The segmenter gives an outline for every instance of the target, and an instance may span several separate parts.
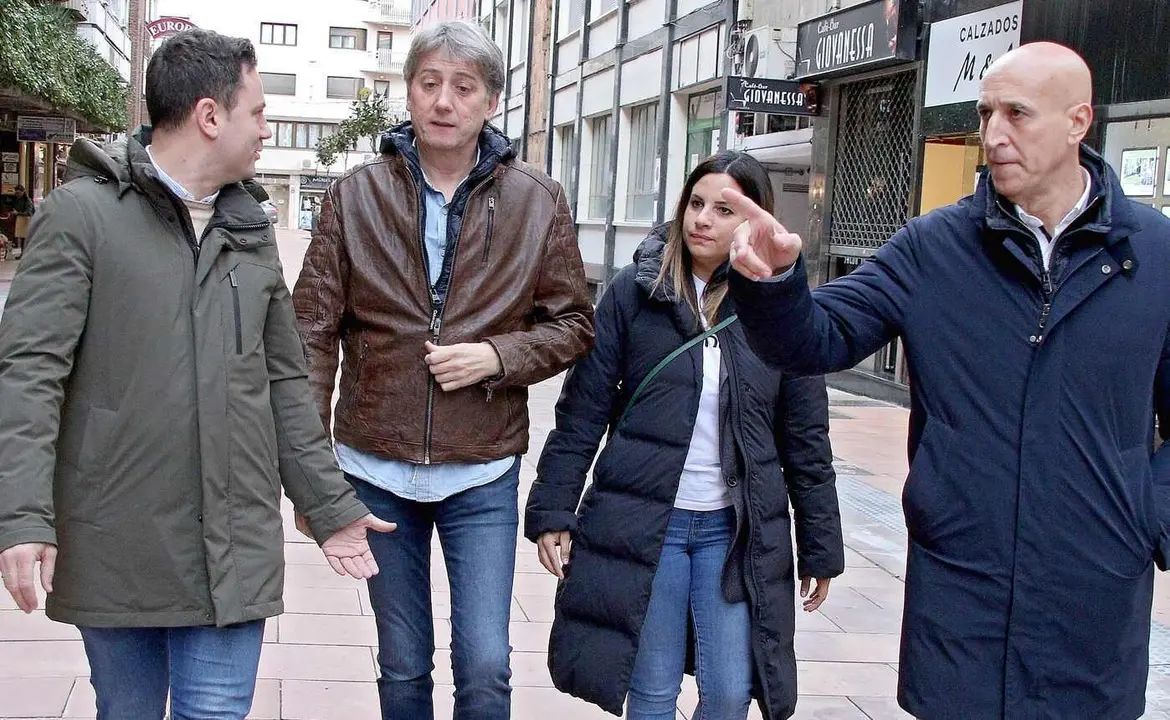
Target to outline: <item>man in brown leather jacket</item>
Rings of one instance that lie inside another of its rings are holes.
[[[486,123],[496,110],[506,71],[501,51],[481,29],[465,22],[448,22],[427,27],[414,39],[405,65],[411,121],[383,136],[380,157],[337,180],[324,197],[319,223],[293,296],[321,419],[329,427],[340,343],[344,357],[333,429],[339,461],[362,499],[376,515],[398,523],[398,532],[369,539],[382,574],[369,587],[379,633],[380,696],[383,718],[433,718],[433,627],[429,564],[432,531],[437,527],[449,576],[456,717],[508,718],[510,709],[508,624],[516,546],[519,458],[528,448],[527,386],[557,375],[592,347],[592,311],[572,219],[562,188],[543,173],[515,159],[508,138]]]

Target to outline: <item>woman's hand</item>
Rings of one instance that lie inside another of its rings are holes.
[[[545,533],[538,538],[537,545],[539,559],[543,567],[560,579],[564,579],[563,567],[568,564],[571,547],[571,537],[568,531]]]
[[[831,578],[820,578],[816,579],[816,585],[810,596],[810,584],[812,579],[804,576],[801,580],[801,585],[800,596],[805,599],[803,605],[803,609],[807,612],[813,612],[817,610],[827,598],[831,582]]]

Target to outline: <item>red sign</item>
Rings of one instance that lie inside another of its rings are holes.
[[[163,17],[147,24],[146,28],[152,39],[155,40],[189,30],[198,28],[188,20],[183,18],[169,17]]]

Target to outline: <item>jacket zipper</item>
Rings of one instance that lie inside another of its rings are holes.
[[[233,308],[235,324],[235,346],[237,355],[242,354],[242,337],[241,312],[239,286],[235,270],[234,269],[229,272],[229,279],[232,290],[233,302]]]
[[[425,420],[423,465],[431,465],[431,449],[433,433],[433,412],[436,382],[434,376],[428,369],[428,387]],[[447,302],[441,299],[433,286],[429,286],[432,307],[432,311],[429,329],[432,344],[439,345],[440,333]],[[463,227],[461,223],[454,245],[446,249],[452,259],[448,276],[448,294],[452,283],[457,252],[461,239]],[[424,266],[428,271],[427,281],[429,285],[429,268],[426,263],[425,230],[420,205],[419,230],[419,239],[424,261]],[[470,191],[467,198],[468,204],[480,189],[486,186],[493,179],[490,175]],[[494,201],[489,197],[489,210],[494,209]],[[463,206],[465,213],[467,205]]]
[[[730,388],[729,397],[736,396],[732,410],[733,440],[739,447],[744,459],[744,476],[742,480],[744,496],[744,522],[748,529],[744,554],[746,587],[753,608],[760,607],[757,600],[759,596],[758,581],[752,560],[753,542],[750,519],[752,500],[752,472],[749,466],[750,461],[746,452],[741,449],[747,447],[742,441],[743,436],[742,421],[742,410],[737,390],[739,386],[738,372],[739,370],[732,352],[729,348],[725,356],[728,360]],[[771,699],[765,672],[758,675],[766,705],[770,705]],[[753,643],[753,657],[756,650]]]
[[[484,263],[488,262],[493,233],[495,209],[495,196],[488,196],[488,215],[487,232],[482,259]]]
[[[1040,315],[1037,324],[1037,331],[1027,339],[1035,347],[1041,346],[1045,338],[1045,328],[1051,312],[1055,291],[1049,267],[1045,263],[1041,275],[1041,287],[1043,302]],[[1050,251],[1050,258],[1056,258],[1059,245],[1069,237],[1082,230],[1082,225],[1071,230],[1064,232],[1052,241],[1052,247]],[[1033,231],[1029,228],[1013,213],[1009,213],[1000,203],[999,208],[1024,232],[1029,239],[1039,242]],[[1092,209],[1097,203],[1096,197],[1082,210],[1082,215]],[[1040,263],[1044,263],[1042,251]]]
[[[1038,328],[1036,334],[1031,338],[1034,346],[1038,346],[1043,342],[1046,323],[1050,314],[1054,295],[1051,277],[1049,269],[1046,267],[1042,274],[1042,284],[1043,304],[1041,313],[1038,322]]]

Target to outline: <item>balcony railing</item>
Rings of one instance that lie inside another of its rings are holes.
[[[413,23],[412,10],[409,5],[393,0],[369,0],[371,12],[371,21],[376,23],[398,25],[410,27]]]
[[[78,21],[85,21],[89,20],[92,12],[90,0],[66,0],[60,4],[70,10]]]
[[[384,74],[402,74],[404,70],[406,52],[397,52],[390,50],[378,50],[371,53],[372,57],[371,71]]]

